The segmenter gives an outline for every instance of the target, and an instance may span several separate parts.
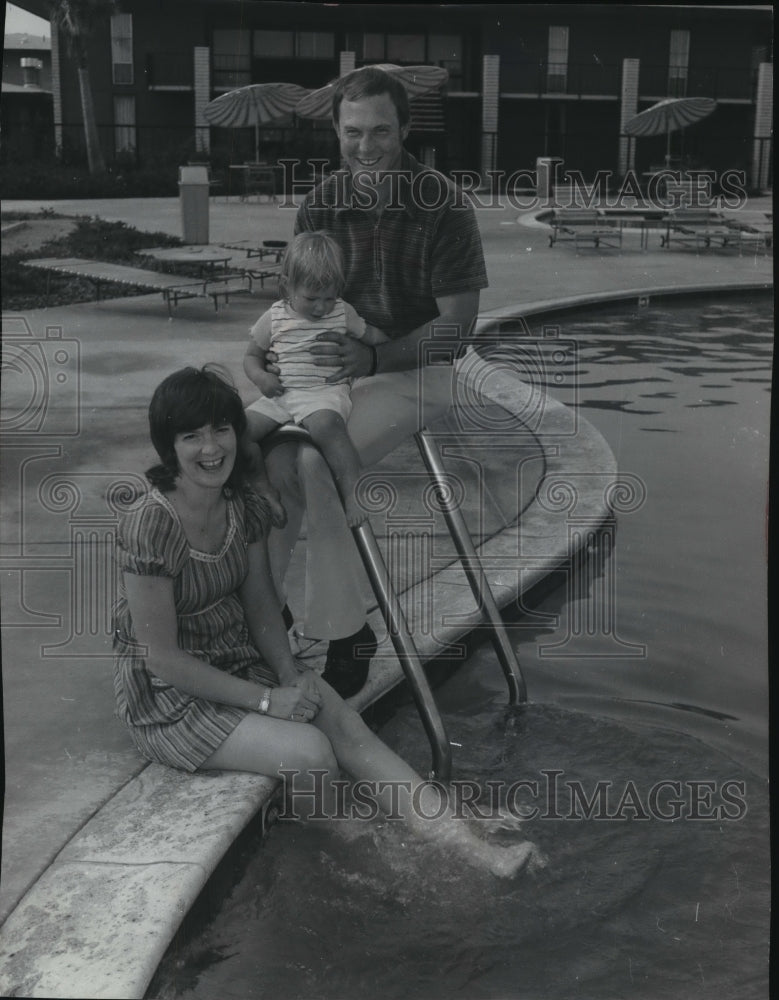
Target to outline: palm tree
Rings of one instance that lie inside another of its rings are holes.
[[[81,101],[88,166],[91,175],[105,171],[105,163],[98,135],[89,70],[88,39],[97,21],[114,11],[115,0],[48,0],[49,15],[52,23],[66,39],[69,54],[76,61]]]

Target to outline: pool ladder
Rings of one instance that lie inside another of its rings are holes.
[[[370,522],[366,521],[351,530],[394,648],[411,690],[432,750],[432,767],[428,777],[447,782],[451,778],[452,759],[451,744],[416,647]],[[439,448],[429,430],[423,427],[414,437],[429,476],[437,488],[439,503],[458,556],[481,614],[486,618],[494,648],[508,685],[510,705],[527,702],[527,689],[518,661],[462,513],[447,486],[447,478]],[[316,446],[305,429],[295,425],[282,425],[274,435],[291,438]]]

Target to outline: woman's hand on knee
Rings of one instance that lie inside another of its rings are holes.
[[[321,696],[315,684],[311,684],[306,675],[302,675],[292,685],[274,688],[271,693],[268,714],[276,718],[289,720],[297,722],[310,722],[315,718],[321,706]]]

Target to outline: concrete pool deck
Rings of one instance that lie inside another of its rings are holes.
[[[0,987],[4,996],[142,996],[172,936],[226,849],[268,799],[273,783],[250,775],[186,776],[140,761],[113,717],[109,636],[74,631],[67,591],[78,571],[71,553],[74,539],[107,530],[98,513],[80,500],[102,495],[107,483],[141,473],[152,459],[143,439],[143,411],[161,375],[181,365],[219,358],[238,374],[247,325],[269,300],[269,295],[235,300],[215,314],[209,302],[182,302],[170,323],[158,296],[118,299],[4,317],[4,336],[35,338],[77,342],[81,368],[78,420],[63,410],[55,427],[37,431],[35,438],[6,435],[3,462],[3,624],[6,784],[0,942]],[[660,249],[658,233],[644,252],[626,236],[622,252],[548,248],[548,230],[511,207],[478,210],[491,285],[482,295],[482,326],[515,314],[523,289],[532,290],[518,305],[525,316],[564,301],[581,305],[597,299],[732,287],[769,288],[773,279],[772,255]],[[522,554],[532,569],[518,580],[516,569],[490,575],[501,605],[508,603],[569,554],[565,518],[534,502],[522,516]],[[181,235],[178,199],[148,199],[123,202],[3,203],[4,211],[38,210],[49,205],[57,211],[120,220],[142,229]],[[293,215],[269,204],[211,201],[211,241],[287,238]],[[616,472],[612,453],[600,436],[584,422],[565,450],[545,449],[547,472],[601,471],[606,480]],[[443,566],[432,589],[436,608],[466,615],[449,633],[436,633],[439,644],[477,622],[466,584]],[[402,676],[386,643],[358,708],[388,690]],[[489,565],[499,566],[519,551],[519,531],[513,522],[501,531],[485,531]],[[565,408],[552,401],[544,405],[539,448],[566,416]],[[511,406],[516,387],[507,380],[490,382],[497,401]],[[772,210],[768,199],[753,199],[741,212],[744,219]],[[607,515],[601,488],[586,500],[594,517]],[[425,659],[441,648],[433,639],[419,651]],[[405,595],[407,608],[419,607],[420,594]],[[395,455],[398,469],[414,454],[412,450]],[[524,484],[534,499],[541,475]],[[64,496],[68,477],[82,492]]]

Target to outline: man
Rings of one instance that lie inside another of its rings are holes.
[[[317,348],[319,364],[333,368],[332,381],[353,377],[352,410],[346,427],[364,465],[370,466],[425,424],[446,412],[452,401],[452,367],[426,363],[449,352],[452,358],[477,317],[480,291],[488,283],[475,212],[455,186],[444,176],[419,164],[402,146],[409,130],[410,113],[407,93],[398,78],[371,66],[341,77],[333,92],[333,124],[339,139],[344,169],[334,173],[309,195],[299,209],[295,232],[324,230],[338,241],[344,253],[346,280],[343,296],[369,324],[382,330],[390,340],[372,348],[339,333],[324,333]],[[346,698],[358,691],[367,676],[368,662],[376,648],[375,637],[365,622],[364,573],[330,473],[321,456],[309,447],[301,447],[294,465],[287,444],[268,455],[268,469],[288,512],[288,526],[271,537],[271,554],[277,586],[283,578],[297,539],[305,503],[307,518],[306,608],[300,635],[330,640],[324,677]]]

